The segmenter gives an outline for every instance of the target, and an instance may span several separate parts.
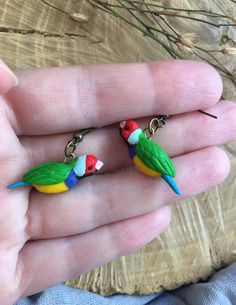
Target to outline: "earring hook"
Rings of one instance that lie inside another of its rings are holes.
[[[75,152],[77,145],[83,141],[84,137],[85,136],[93,130],[94,128],[90,127],[92,128],[89,128],[83,129],[74,134],[74,137],[69,141],[65,147],[65,152],[64,163],[73,162],[76,157],[74,152]]]
[[[168,115],[160,115],[150,120],[150,121],[147,128],[144,131],[148,138],[150,138],[158,132],[160,128],[163,128],[166,124],[166,122],[169,117]]]

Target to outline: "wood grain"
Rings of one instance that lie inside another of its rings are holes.
[[[139,251],[97,269],[66,284],[107,295],[119,292],[144,294],[165,289],[172,289],[188,283],[207,278],[216,270],[236,260],[236,207],[235,203],[236,193],[236,181],[235,177],[236,167],[236,143],[224,146],[231,158],[232,169],[229,177],[225,183],[206,192],[192,199],[172,207],[173,217],[171,224],[167,231],[151,243]],[[137,62],[169,58],[168,54],[155,42],[144,36],[120,20],[91,8],[86,1],[64,0],[47,1],[64,12],[55,9],[38,0],[2,0],[0,10],[0,55],[12,68],[19,69],[32,67],[53,66],[65,66],[79,64],[93,64],[119,62]],[[217,47],[225,34],[230,40],[235,45],[236,35],[235,29],[229,30],[225,28],[218,30],[205,26],[198,26],[185,20],[176,19],[173,23],[174,27],[184,32],[198,32],[201,38],[202,43]],[[178,2],[178,7],[195,8],[207,7],[221,12],[232,11],[228,1],[219,0],[215,1],[189,1],[183,0]],[[225,80],[225,86],[224,97],[231,99],[236,99],[235,89],[230,82]],[[71,19],[69,15],[74,13],[82,13],[87,15],[89,19],[88,23],[81,24]],[[222,57],[221,62],[232,71],[236,70],[236,58]],[[168,4],[168,0],[161,3]]]

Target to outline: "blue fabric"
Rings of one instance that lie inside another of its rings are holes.
[[[108,297],[103,297],[99,295],[85,291],[68,287],[64,285],[59,285],[37,294],[20,300],[15,305],[111,305],[180,305],[236,305],[236,262],[230,266],[220,271],[213,276],[206,282],[188,285],[186,286],[170,292],[158,293],[142,296],[116,295]]]

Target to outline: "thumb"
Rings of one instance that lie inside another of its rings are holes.
[[[18,80],[16,76],[12,71],[7,65],[8,64],[4,63],[0,58],[0,95],[5,93],[11,89],[12,87],[17,86],[18,82]]]

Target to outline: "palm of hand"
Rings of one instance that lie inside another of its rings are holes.
[[[233,119],[236,109],[233,103],[216,104],[221,93],[221,82],[215,71],[210,67],[201,63],[175,61],[148,64],[105,66],[59,69],[47,69],[19,72],[20,85],[2,96],[0,102],[0,164],[1,168],[0,201],[1,206],[0,219],[0,239],[1,243],[0,260],[1,271],[0,280],[0,304],[12,304],[21,296],[34,293],[83,273],[140,247],[151,240],[167,226],[170,220],[170,211],[168,205],[178,199],[162,181],[145,177],[136,171],[118,173],[85,179],[74,189],[67,193],[55,195],[40,194],[27,188],[11,191],[6,189],[7,184],[20,179],[25,170],[41,162],[62,160],[64,145],[71,137],[73,132],[85,127],[108,125],[127,118],[144,117],[138,120],[144,126],[155,113],[176,113],[165,128],[158,135],[158,141],[174,159],[177,169],[177,180],[183,193],[182,200],[222,181],[227,176],[229,169],[228,159],[223,151],[213,146],[235,139],[236,125]],[[109,126],[95,131],[88,137],[79,150],[79,154],[88,153],[97,155],[105,164],[104,171],[130,165],[127,150],[117,131],[117,127]],[[207,108],[212,107],[209,111],[219,116],[217,122],[193,110]],[[1,92],[6,92],[13,84],[4,80],[7,76],[1,72],[2,85]],[[228,129],[223,124],[226,120]],[[164,72],[169,70],[168,77]],[[189,75],[189,70],[195,71]]]

